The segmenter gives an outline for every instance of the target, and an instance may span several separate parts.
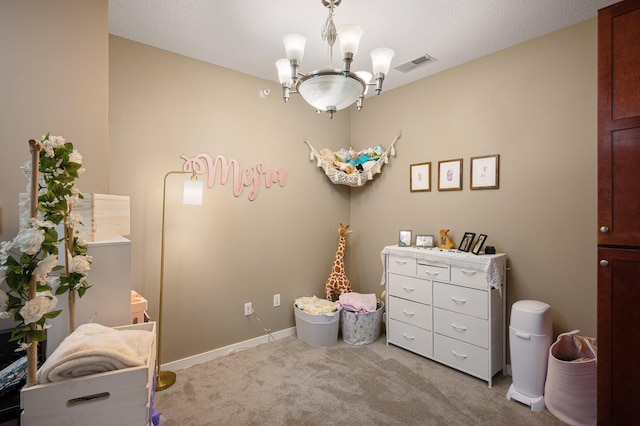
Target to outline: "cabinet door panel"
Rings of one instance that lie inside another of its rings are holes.
[[[640,162],[640,127],[612,131],[601,143],[599,150],[599,171],[601,179],[599,179],[599,244],[633,246],[640,246],[640,174],[638,170]]]
[[[638,63],[640,54],[640,1],[636,0],[621,2],[599,11],[598,27],[598,244],[605,245],[640,246],[640,217],[638,213],[640,206],[640,175],[637,170],[640,159],[640,67]]]
[[[638,69],[638,59],[640,55],[640,24],[640,9],[627,12],[615,17],[612,22],[612,55],[614,59],[611,64],[612,68],[612,118],[617,119],[640,116],[640,85],[637,80],[640,73]]]
[[[640,412],[637,408],[637,404],[640,399],[640,371],[633,355],[640,353],[640,340],[638,334],[640,327],[640,256],[640,250],[600,248],[598,252],[600,264],[598,271],[598,424],[640,424]]]

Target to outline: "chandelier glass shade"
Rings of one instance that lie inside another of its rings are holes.
[[[333,21],[334,8],[340,4],[342,0],[321,0],[324,6],[330,9],[329,15],[322,29],[322,38],[327,41],[331,53],[335,42],[339,40],[341,53],[343,57],[343,69],[329,68],[310,72],[305,74],[298,71],[303,58],[306,39],[302,34],[287,34],[283,38],[287,57],[276,61],[278,75],[283,91],[283,101],[288,102],[291,93],[297,93],[319,112],[327,112],[331,118],[336,111],[346,108],[355,103],[359,111],[362,107],[363,100],[369,86],[375,86],[376,94],[382,92],[382,83],[389,70],[394,51],[388,48],[378,48],[371,51],[373,74],[363,71],[352,72],[350,68],[353,58],[357,52],[363,32],[361,27],[354,25],[347,25],[337,30]],[[375,81],[371,82],[372,77]]]

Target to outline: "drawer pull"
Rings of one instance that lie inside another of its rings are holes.
[[[397,264],[404,265],[407,263],[407,260],[396,259],[395,261]]]
[[[403,337],[408,340],[412,341],[416,339],[415,338],[414,336],[409,336],[404,333],[402,333]]]
[[[467,300],[463,299],[456,298],[455,296],[451,296],[451,300],[452,300],[456,303],[458,303],[463,304],[467,302]]]
[[[439,272],[424,271],[426,275],[431,276],[438,276],[439,274]]]
[[[463,274],[472,276],[476,274],[478,272],[476,271],[471,271],[465,270],[461,270],[461,271]]]
[[[463,354],[459,354],[454,350],[451,351],[453,355],[459,358],[466,359],[467,357],[468,356]]]
[[[415,313],[410,311],[403,310],[403,313],[406,315],[411,317],[415,315]]]
[[[416,291],[415,290],[415,288],[411,287],[404,286],[402,287],[405,291],[410,292]]]
[[[467,329],[467,327],[465,326],[459,326],[453,323],[451,325],[454,329],[462,331],[466,331]]]

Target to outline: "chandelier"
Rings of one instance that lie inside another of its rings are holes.
[[[358,111],[362,109],[363,100],[369,86],[375,86],[376,94],[380,94],[385,76],[389,70],[394,51],[388,48],[376,48],[370,52],[373,68],[373,75],[366,71],[351,72],[351,63],[357,51],[363,32],[361,27],[354,25],[347,25],[337,30],[333,20],[334,8],[338,6],[342,0],[321,0],[322,4],[330,10],[326,21],[321,30],[322,39],[328,43],[329,55],[331,59],[335,42],[338,38],[340,42],[340,50],[343,57],[343,69],[328,68],[304,74],[298,71],[303,58],[306,39],[302,34],[288,34],[283,37],[287,58],[279,59],[276,63],[279,79],[283,89],[283,102],[288,102],[291,93],[297,93],[319,113],[323,111],[328,113],[331,118],[335,112],[356,103]],[[372,76],[375,81],[370,83]]]

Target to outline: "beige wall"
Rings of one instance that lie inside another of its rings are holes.
[[[176,202],[176,191],[170,192],[166,216],[165,288],[163,362],[179,359],[265,334],[263,327],[276,331],[294,326],[292,302],[298,296],[322,295],[336,249],[338,223],[349,220],[349,193],[346,188],[332,185],[309,158],[309,150],[304,142],[305,137],[320,148],[330,145],[334,150],[348,142],[350,115],[319,116],[298,98],[285,105],[282,101],[278,85],[117,37],[110,36],[110,147],[113,156],[110,183],[112,192],[131,196],[131,229],[134,288],[150,300],[150,316],[157,318],[157,302],[160,261],[162,186],[164,173],[182,168],[180,155],[195,156],[201,153],[238,160],[241,168],[254,167],[260,161],[267,168],[284,168],[289,172],[286,186],[262,187],[255,201],[248,201],[248,189],[239,197],[234,196],[230,183],[221,186],[219,171],[213,188],[205,188],[203,207],[184,206]],[[251,302],[262,323],[243,314],[244,302]],[[169,189],[178,189],[185,177],[170,176]],[[272,297],[281,293],[281,308],[272,307]],[[265,88],[273,89],[270,96],[261,99],[259,92]]]
[[[62,136],[71,141],[84,157],[84,165],[87,170],[77,181],[78,188],[84,192],[107,193],[109,164],[108,136],[108,0],[0,1],[0,142],[2,150],[0,157],[0,241],[11,240],[18,231],[18,194],[26,190],[27,181],[20,168],[29,157],[28,139],[39,139],[48,132]],[[0,322],[0,328],[10,327]]]
[[[354,143],[365,145],[378,139],[379,135],[402,129],[403,137],[397,144],[397,156],[373,183],[351,193],[351,224],[355,232],[351,254],[352,279],[368,290],[378,292],[382,268],[378,254],[383,246],[397,243],[399,229],[410,229],[419,234],[437,234],[439,229],[451,229],[450,234],[458,244],[465,231],[488,234],[488,243],[508,254],[508,306],[520,299],[539,300],[551,304],[555,334],[577,328],[587,335],[596,336],[596,83],[597,39],[594,19],[480,59],[371,99],[360,113],[352,114],[351,132]],[[500,189],[470,191],[469,186],[470,157],[500,153]],[[437,192],[437,161],[463,158],[463,191]],[[432,162],[432,192],[409,193],[409,164]]]
[[[132,196],[133,286],[149,299],[151,316],[157,317],[163,175],[182,166],[179,155],[223,155],[249,168],[261,160],[266,167],[285,168],[289,174],[285,187],[262,188],[256,201],[234,196],[229,184],[206,189],[203,207],[181,206],[175,200],[182,177],[170,177],[167,216],[164,362],[170,361],[265,334],[260,323],[241,314],[244,302],[251,301],[265,326],[276,332],[294,325],[291,303],[296,296],[322,293],[336,247],[338,222],[350,222],[354,232],[350,237],[349,274],[356,291],[380,293],[380,249],[396,242],[401,227],[428,234],[448,227],[457,243],[465,231],[489,234],[489,243],[509,254],[508,304],[527,297],[552,304],[555,333],[576,328],[595,336],[596,101],[596,20],[588,21],[367,100],[363,112],[339,113],[332,120],[314,113],[295,96],[288,106],[280,101],[278,85],[115,37],[107,37],[107,1],[0,2],[0,84],[2,88],[0,135],[3,149],[0,194],[1,240],[13,238],[17,229],[17,197],[25,182],[18,168],[28,156],[26,140],[50,131],[71,139],[84,155],[87,172],[78,183],[85,192],[107,192]],[[387,145],[401,129],[396,155],[374,181],[355,191],[331,184],[309,158],[305,136],[318,147]],[[463,192],[410,193],[407,188],[409,163],[431,161],[435,171],[439,160],[464,158]],[[501,154],[500,190],[469,191],[469,156]],[[273,293],[282,294],[282,308],[271,307]],[[267,86],[273,90],[269,98],[259,98],[259,91]]]

